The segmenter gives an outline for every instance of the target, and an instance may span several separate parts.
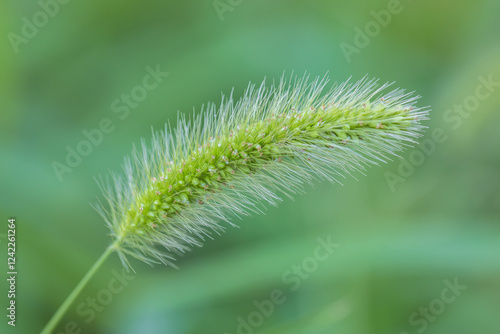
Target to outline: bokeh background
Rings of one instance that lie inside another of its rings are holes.
[[[333,81],[362,78],[366,73],[423,95],[420,104],[432,106],[427,152],[420,146],[357,179],[346,179],[343,186],[321,183],[259,216],[246,217],[226,232],[178,259],[179,270],[132,261],[136,272],[120,292],[109,294],[108,284],[122,268],[114,255],[91,281],[61,323],[56,333],[169,333],[178,334],[213,333],[320,334],[500,333],[500,86],[484,87],[480,78],[500,83],[500,4],[499,0],[457,1],[446,0],[392,1],[145,1],[6,1],[0,3],[0,93],[2,104],[0,127],[1,261],[5,264],[7,217],[17,218],[17,327],[9,327],[3,314],[0,333],[37,333],[111,240],[101,218],[90,205],[100,192],[92,177],[118,169],[132,146],[168,121],[175,121],[177,112],[198,112],[206,101],[220,102],[221,92],[240,97],[249,82],[277,79],[284,73],[323,75],[328,71]],[[114,127],[73,170],[58,178],[52,164],[65,162],[68,146],[74,149],[85,138],[82,131],[95,129],[107,117]],[[112,103],[142,84],[148,67],[170,74],[127,114],[113,109]],[[319,238],[329,238],[340,245],[330,257],[300,279],[300,287],[294,290],[284,277],[295,264],[310,263]],[[275,289],[283,290],[286,301],[260,320],[254,303],[269,299]],[[447,280],[467,287],[451,303],[442,302]],[[382,25],[376,23],[373,12],[396,10]],[[7,307],[6,280],[0,280],[2,310]],[[98,301],[93,319],[86,303],[94,297]],[[250,329],[239,326],[239,319],[255,324]],[[369,28],[368,42],[357,34]],[[345,45],[358,48],[346,57]],[[487,97],[475,99],[477,89]],[[439,141],[434,140],[432,131],[440,132]],[[468,103],[462,115],[457,110]]]

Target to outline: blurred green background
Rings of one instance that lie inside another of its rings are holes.
[[[122,267],[114,255],[88,285],[61,323],[56,333],[213,333],[320,334],[500,333],[500,112],[499,85],[484,86],[484,80],[500,83],[500,4],[499,0],[458,1],[349,1],[121,1],[4,1],[0,5],[0,29],[1,161],[0,170],[2,227],[0,234],[2,263],[6,263],[7,217],[17,218],[18,279],[17,284],[17,327],[10,327],[2,314],[1,333],[37,333],[109,243],[108,231],[91,205],[100,191],[92,177],[120,169],[123,158],[142,137],[149,138],[152,126],[159,130],[166,121],[175,121],[177,112],[198,112],[206,101],[220,102],[221,92],[240,97],[249,81],[278,79],[284,73],[323,75],[328,71],[333,81],[362,78],[365,73],[422,95],[419,104],[432,106],[426,148],[419,146],[380,168],[370,168],[367,177],[347,178],[343,186],[321,183],[264,214],[237,221],[240,229],[231,229],[177,260],[180,270],[159,266],[152,268],[133,260],[136,273],[121,290],[110,293],[109,285]],[[74,149],[85,138],[82,131],[95,129],[107,117],[114,127],[73,170],[58,178],[53,167],[54,161],[64,163],[68,146]],[[142,85],[148,67],[170,73],[144,99],[117,113],[111,104]],[[311,260],[320,238],[330,238],[341,246],[316,268]],[[275,289],[283,291],[285,302],[260,312],[255,303],[264,305]],[[292,289],[290,269],[306,264],[298,289]],[[446,287],[455,281],[466,288],[450,303],[442,301],[454,294]],[[0,302],[4,311],[8,304],[6,279],[1,280]],[[94,312],[87,303],[96,297]],[[433,136],[433,131],[440,133],[438,141]]]

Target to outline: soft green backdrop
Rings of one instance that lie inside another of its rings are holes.
[[[328,71],[334,82],[369,74],[422,94],[421,104],[432,106],[427,153],[420,146],[403,153],[404,160],[397,159],[354,179],[346,179],[343,186],[323,183],[263,214],[238,221],[239,229],[231,229],[177,260],[180,270],[132,262],[137,272],[121,293],[108,293],[114,270],[122,271],[115,255],[89,284],[58,328],[57,333],[225,333],[308,334],[331,333],[357,334],[444,333],[500,333],[500,86],[492,86],[489,97],[474,101],[475,91],[488,92],[477,77],[500,82],[500,2],[496,0],[461,1],[441,0],[403,0],[385,25],[377,29],[373,14],[393,7],[393,1],[269,1],[231,0],[211,1],[73,1],[46,8],[54,14],[45,21],[40,2],[7,0],[0,3],[1,191],[0,261],[6,263],[6,218],[16,217],[18,226],[17,327],[9,327],[2,312],[0,333],[37,333],[74,286],[108,244],[107,228],[90,205],[99,191],[92,177],[119,169],[123,157],[141,137],[149,138],[152,126],[159,130],[166,121],[175,121],[177,111],[190,112],[208,101],[220,102],[221,91],[240,96],[249,81],[277,79],[284,73],[323,75]],[[74,148],[85,138],[82,131],[96,128],[104,117],[111,120],[114,127],[81,163],[59,181],[52,165],[54,161],[64,163],[67,145]],[[341,246],[294,290],[282,277],[293,266],[309,260],[318,244],[316,239],[329,237]],[[121,120],[111,107],[113,101],[142,83],[148,66],[170,74]],[[255,328],[238,330],[238,318],[259,320],[254,302],[267,299],[275,288],[284,291],[286,300]],[[342,42],[355,46],[355,36],[368,25],[372,36],[348,60],[341,48]],[[440,302],[446,284],[455,280],[468,287],[450,304]],[[107,301],[92,321],[76,307],[94,297]],[[1,308],[6,312],[6,279],[0,281]],[[463,103],[471,103],[462,115],[450,109]],[[432,138],[432,130],[442,131],[439,143]],[[40,27],[28,29],[34,15]],[[431,306],[427,319],[418,313]],[[414,161],[410,167],[400,165],[404,161]],[[392,188],[387,181],[388,174],[394,182]]]

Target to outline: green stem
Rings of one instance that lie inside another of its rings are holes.
[[[98,259],[81,280],[62,304],[41,332],[41,334],[51,334],[71,305],[75,300],[86,285],[113,251],[115,250],[120,240],[117,240],[105,250],[105,251]]]

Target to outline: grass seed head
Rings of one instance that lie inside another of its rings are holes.
[[[109,226],[122,262],[128,267],[127,254],[149,263],[160,262],[171,265],[175,254],[184,252],[191,246],[199,246],[204,238],[223,231],[222,221],[232,225],[231,218],[258,212],[267,204],[276,205],[281,199],[279,195],[292,196],[315,178],[340,183],[339,179],[354,172],[364,172],[367,166],[387,161],[391,156],[414,144],[424,128],[420,122],[427,119],[429,108],[414,105],[419,97],[400,89],[387,90],[390,84],[379,85],[377,80],[365,78],[355,83],[348,81],[326,90],[327,78],[309,81],[307,76],[300,79],[281,79],[279,84],[266,87],[264,82],[259,86],[249,85],[243,97],[235,102],[231,96],[223,99],[219,108],[211,103],[196,116],[180,115],[174,131],[167,124],[164,131],[153,133],[150,146],[143,141],[140,148],[135,148],[124,164],[124,176],[113,175],[110,184],[102,185],[105,203],[96,205]]]

